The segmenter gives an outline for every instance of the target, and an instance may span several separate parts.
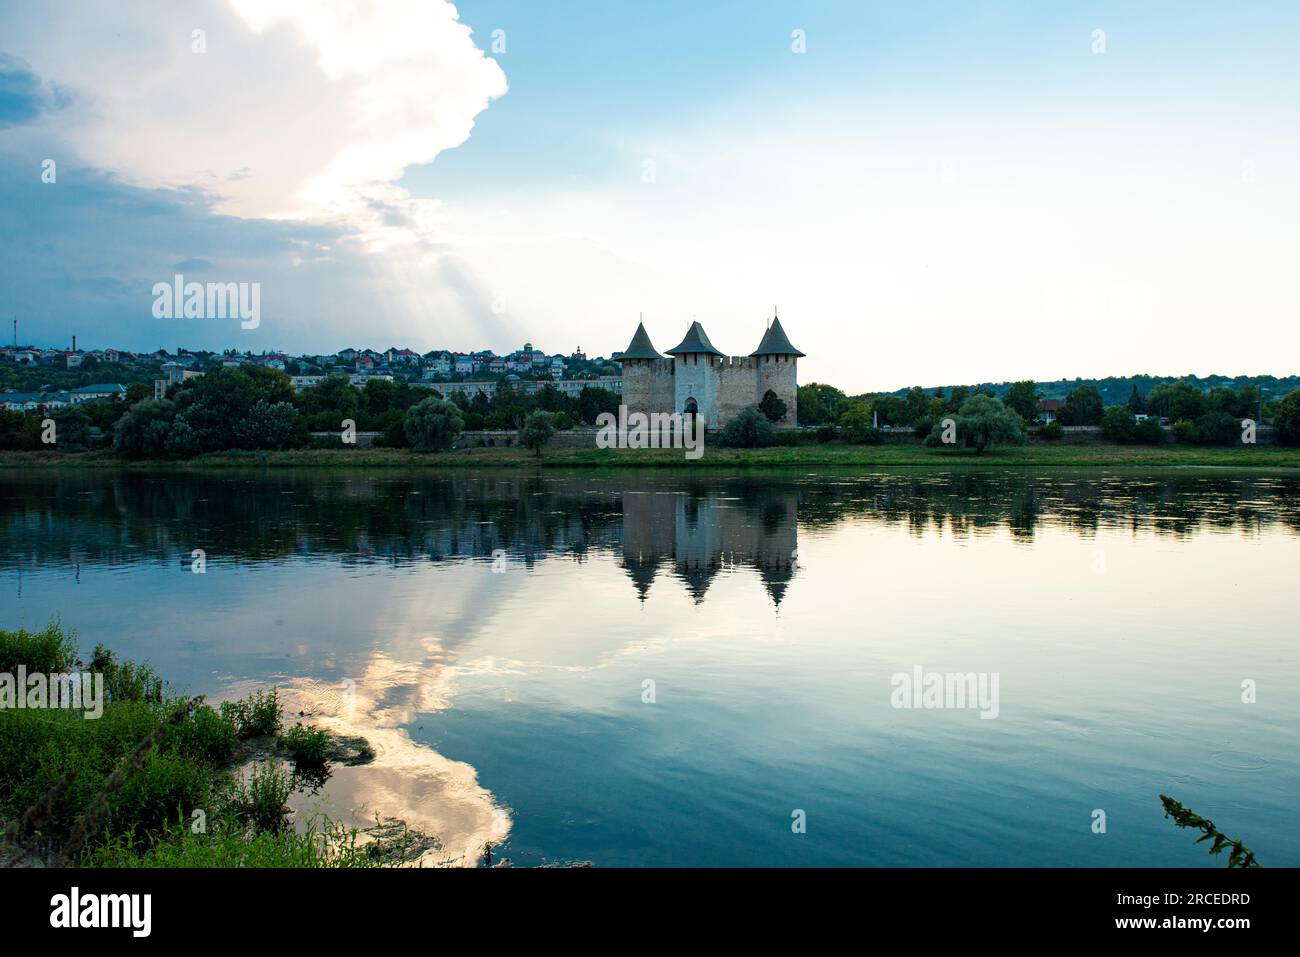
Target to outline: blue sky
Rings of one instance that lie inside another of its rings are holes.
[[[353,12],[280,0],[208,0],[188,6],[141,1],[117,10],[57,0],[38,6],[0,1],[0,281],[26,340],[146,348],[168,345],[330,351],[350,345],[511,349],[528,339],[551,351],[623,349],[640,314],[661,351],[698,318],[724,352],[750,352],[776,304],[793,342],[807,353],[800,375],[856,390],[991,379],[1160,372],[1285,373],[1300,369],[1294,260],[1300,211],[1300,9],[1291,4],[1138,4],[926,3],[393,1]],[[149,288],[179,271],[195,281],[260,281],[264,320],[255,331],[218,320],[155,320]],[[41,162],[57,160],[57,182],[41,182]],[[793,52],[792,30],[804,30],[807,52]],[[192,30],[204,29],[204,52],[194,52]]]

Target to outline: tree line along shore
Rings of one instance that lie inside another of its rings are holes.
[[[276,464],[377,464],[418,461],[500,463],[543,457],[579,465],[651,464],[672,456],[655,449],[598,449],[582,435],[618,413],[620,396],[593,386],[571,396],[549,387],[530,394],[505,384],[492,395],[452,396],[394,381],[374,379],[358,389],[344,376],[330,376],[309,390],[294,391],[289,375],[259,366],[218,369],[182,382],[163,398],[154,398],[144,385],[132,384],[121,399],[88,402],[57,411],[0,411],[0,464],[211,463],[252,460]],[[1144,461],[1168,464],[1289,464],[1300,445],[1300,389],[1266,402],[1252,384],[1201,390],[1183,381],[1160,383],[1144,395],[1134,387],[1128,403],[1107,406],[1093,384],[1079,386],[1062,401],[1045,402],[1030,381],[1014,383],[1000,398],[990,389],[951,388],[946,396],[913,389],[909,394],[853,397],[817,382],[798,388],[798,428],[778,428],[788,409],[771,394],[707,436],[708,453],[694,464],[796,463],[859,464],[950,464],[966,456],[1046,464],[1119,464]],[[506,438],[467,439],[486,430],[510,433]],[[354,443],[357,433],[368,433],[368,449]]]

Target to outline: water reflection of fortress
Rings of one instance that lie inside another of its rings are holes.
[[[696,603],[702,601],[714,577],[722,570],[748,566],[756,568],[772,600],[779,605],[794,571],[797,542],[797,496],[792,492],[774,492],[743,500],[718,494],[699,495],[655,489],[623,495],[623,565],[643,602],[656,578],[662,575],[675,577],[684,583]]]

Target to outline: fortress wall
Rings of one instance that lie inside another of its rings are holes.
[[[675,376],[674,362],[671,358],[651,361],[650,404],[650,411],[665,412],[679,411],[675,405]]]
[[[623,401],[630,413],[637,412],[645,413],[674,411],[674,369],[672,360],[661,359],[657,360],[631,360],[624,363],[623,374]]]
[[[787,415],[776,424],[782,428],[794,428],[797,421],[797,359],[791,356],[762,356],[754,360],[758,363],[756,388],[757,396],[756,401],[761,401],[763,395],[770,389],[787,404]]]
[[[717,361],[716,366],[718,383],[717,402],[719,426],[724,425],[746,408],[756,405],[760,394],[756,391],[757,381],[757,360],[747,357],[728,357]]]
[[[630,412],[651,412],[652,392],[652,373],[649,362],[641,360],[630,360],[622,363],[623,385],[623,402]]]
[[[718,428],[718,420],[715,400],[717,381],[716,369],[707,355],[687,355],[674,359],[674,402],[671,410],[679,412],[684,410],[686,398],[695,398],[699,412],[704,419],[707,428]]]

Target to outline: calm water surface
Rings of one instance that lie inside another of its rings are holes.
[[[366,734],[381,752],[374,767],[336,771],[322,809],[400,816],[442,837],[445,859],[471,859],[485,839],[516,864],[1063,865],[1207,865],[1205,850],[1162,818],[1157,794],[1169,792],[1249,843],[1265,865],[1300,865],[1300,663],[1295,652],[1300,620],[1300,477],[1218,471],[789,473],[749,474],[456,472],[0,473],[0,627],[38,627],[58,615],[87,649],[100,640],[129,657],[146,658],[176,684],[216,697],[275,682],[318,723]],[[993,721],[970,709],[894,709],[890,677],[915,669],[997,674],[1000,706]],[[191,572],[193,549],[206,553],[206,573]],[[1257,682],[1257,702],[1242,703],[1244,680]],[[1106,812],[1106,834],[1092,833],[1095,808]],[[791,831],[794,811],[806,815],[806,834]]]

